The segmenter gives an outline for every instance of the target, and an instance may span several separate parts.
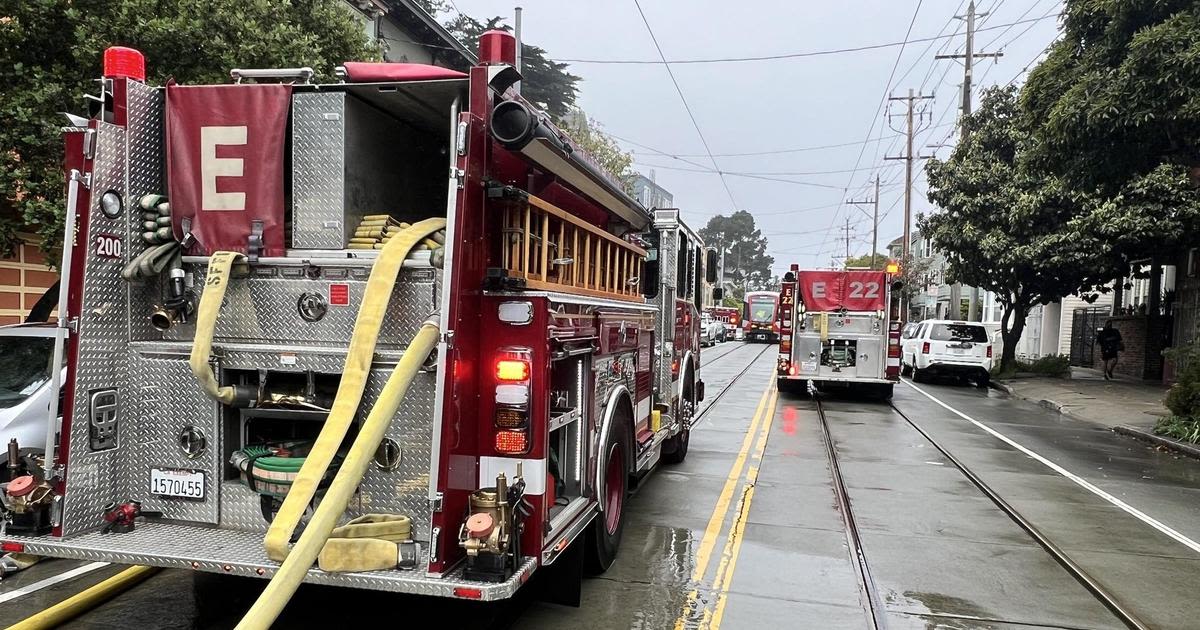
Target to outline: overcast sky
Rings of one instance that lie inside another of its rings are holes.
[[[961,53],[965,25],[953,15],[966,13],[965,0],[922,0],[906,47],[888,46],[861,51],[739,63],[675,64],[671,67],[728,184],[728,194],[664,66],[573,62],[572,71],[582,77],[579,104],[635,155],[635,168],[669,189],[688,223],[701,228],[709,217],[742,208],[754,214],[779,274],[793,261],[805,266],[826,266],[845,253],[844,220],[851,219],[851,255],[870,253],[871,236],[870,206],[860,209],[840,202],[871,197],[870,179],[881,175],[879,250],[903,232],[903,161],[884,161],[884,155],[900,155],[905,147],[880,110],[885,91],[904,96],[909,88],[937,97],[922,104],[928,111],[915,145],[918,153],[946,157],[951,149],[926,146],[953,143],[963,72],[960,62],[934,59],[935,54]],[[643,10],[668,60],[766,56],[902,43],[918,4],[917,0],[791,1],[641,0]],[[658,54],[633,0],[522,0],[524,41],[543,47],[556,60],[658,60]],[[975,73],[976,104],[981,87],[1023,80],[1023,71],[1057,35],[1059,0],[980,0],[977,11],[992,13],[977,22],[976,52],[1004,51],[1001,60],[977,60]],[[514,4],[486,0],[455,0],[458,9],[472,16],[511,15]],[[929,210],[920,162],[914,162],[913,217]],[[903,129],[903,103],[893,102],[893,128]],[[735,156],[727,154],[785,151],[830,145],[844,146],[761,155]]]

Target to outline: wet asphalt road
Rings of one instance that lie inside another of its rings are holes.
[[[531,589],[507,604],[488,605],[307,586],[295,597],[277,627],[342,627],[372,617],[437,621],[437,627],[507,628],[868,628],[870,618],[833,494],[828,460],[814,400],[773,391],[774,348],[730,342],[705,350],[703,375],[710,398],[753,361],[749,368],[694,429],[686,462],[656,471],[630,500],[620,557],[606,575],[586,581],[580,609],[537,602]],[[1192,593],[1200,578],[1200,553],[1186,544],[1200,539],[1200,462],[1164,454],[1129,439],[993,391],[937,384],[898,387],[892,403],[971,469],[1153,628],[1200,627],[1200,602]],[[833,442],[888,628],[1119,628],[1124,626],[888,404],[832,395],[823,398]],[[167,570],[66,626],[70,628],[231,628],[261,590],[260,581]],[[55,559],[0,582],[0,625],[15,621],[119,571],[106,566],[22,596],[7,594],[86,564]],[[983,430],[939,401],[1079,477],[1076,482]]]

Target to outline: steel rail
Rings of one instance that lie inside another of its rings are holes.
[[[702,361],[701,366],[710,365],[723,358],[738,351],[739,350],[747,346],[744,345],[740,346],[736,346],[714,357],[707,358],[708,363],[702,362],[707,359],[702,352],[701,357]]]
[[[1149,630],[1153,627],[1144,622],[1125,606],[1097,580],[1073,560],[1056,544],[1047,537],[1023,515],[1004,499],[968,467],[938,442],[926,431],[893,403],[888,403],[894,411],[918,432],[1012,520],[1025,531],[1055,559],[1059,564],[1089,591],[1123,623],[1133,630]]]
[[[820,425],[825,444],[830,465],[830,470],[839,510],[843,517],[847,542],[851,553],[855,560],[855,568],[859,578],[859,582],[872,623],[874,630],[884,630],[888,627],[885,610],[867,560],[850,502],[849,494],[841,474],[836,451],[821,400],[818,396],[814,396]]]
[[[692,421],[691,428],[697,428],[703,419],[721,398],[723,398],[733,387],[750,369],[767,350],[772,347],[771,344],[765,344],[761,350],[732,378],[725,385],[717,394],[708,401],[703,410],[699,411]],[[736,350],[717,358],[723,358]],[[700,368],[703,369],[703,363]]]

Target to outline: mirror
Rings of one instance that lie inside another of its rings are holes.
[[[904,285],[903,281],[897,280],[892,283],[891,287],[892,291],[898,291],[902,289]]]
[[[722,287],[715,287],[712,292],[712,298],[714,303],[720,302],[723,298],[724,293]]]
[[[656,256],[650,258],[645,262],[640,284],[641,291],[643,296],[649,298],[656,296],[659,288],[660,264]]]
[[[716,249],[708,248],[706,252],[705,277],[707,282],[712,283],[717,282],[717,278],[719,262],[718,253]]]

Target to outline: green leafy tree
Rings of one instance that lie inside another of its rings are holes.
[[[878,270],[883,270],[891,259],[885,254],[881,253],[877,253],[873,256],[869,253],[861,256],[848,258],[844,260],[844,267],[849,268],[856,268]]]
[[[724,266],[726,274],[732,276],[734,283],[733,297],[741,299],[745,290],[762,290],[771,287],[771,267],[775,259],[766,253],[767,239],[756,226],[753,215],[742,209],[728,216],[718,215],[711,218],[699,232],[706,245],[724,252]]]
[[[62,146],[59,129],[65,122],[59,113],[83,111],[82,94],[97,92],[93,79],[99,76],[102,50],[113,45],[129,46],[144,52],[150,82],[160,83],[171,77],[182,83],[227,83],[229,68],[312,66],[323,79],[333,79],[333,67],[347,60],[377,59],[379,51],[369,45],[364,32],[339,0],[210,0],[201,3],[169,0],[7,0],[0,9],[0,83],[5,86],[0,99],[0,217],[0,248],[11,248],[15,240],[14,230],[23,225],[38,229],[48,250],[61,241],[63,202]]]
[[[520,86],[522,96],[557,120],[567,116],[577,97],[580,77],[569,72],[569,64],[551,60],[544,49],[527,43],[522,43],[521,69],[522,79]],[[479,36],[489,30],[511,31],[511,27],[503,23],[504,17],[496,16],[482,22],[469,16],[460,14],[445,24],[446,28],[470,49],[477,49]]]
[[[1066,192],[1060,180],[1028,165],[1031,143],[1018,107],[1016,88],[991,88],[983,93],[980,108],[963,122],[965,135],[947,161],[931,160],[927,166],[929,197],[943,211],[919,218],[919,228],[946,257],[948,278],[995,293],[1003,309],[1001,328],[1004,341],[1001,370],[1011,367],[1029,310],[1035,305],[1053,302],[1072,294],[1090,291],[1113,274],[1098,263],[1097,240],[1085,230],[1078,199]]]
[[[1200,223],[1200,204],[1194,191],[1200,176],[1200,43],[1200,3],[1193,0],[1067,0],[1062,37],[1051,48],[1046,59],[1033,70],[1022,93],[1021,105],[1039,141],[1030,155],[1039,167],[1062,178],[1076,197],[1091,204],[1085,228],[1095,234],[1102,249],[1116,260],[1129,260],[1167,251],[1188,239]]]
[[[597,163],[615,178],[623,182],[627,192],[631,189],[633,155],[621,149],[616,140],[604,132],[600,123],[588,117],[579,108],[573,108],[566,117],[558,122],[559,127]]]

